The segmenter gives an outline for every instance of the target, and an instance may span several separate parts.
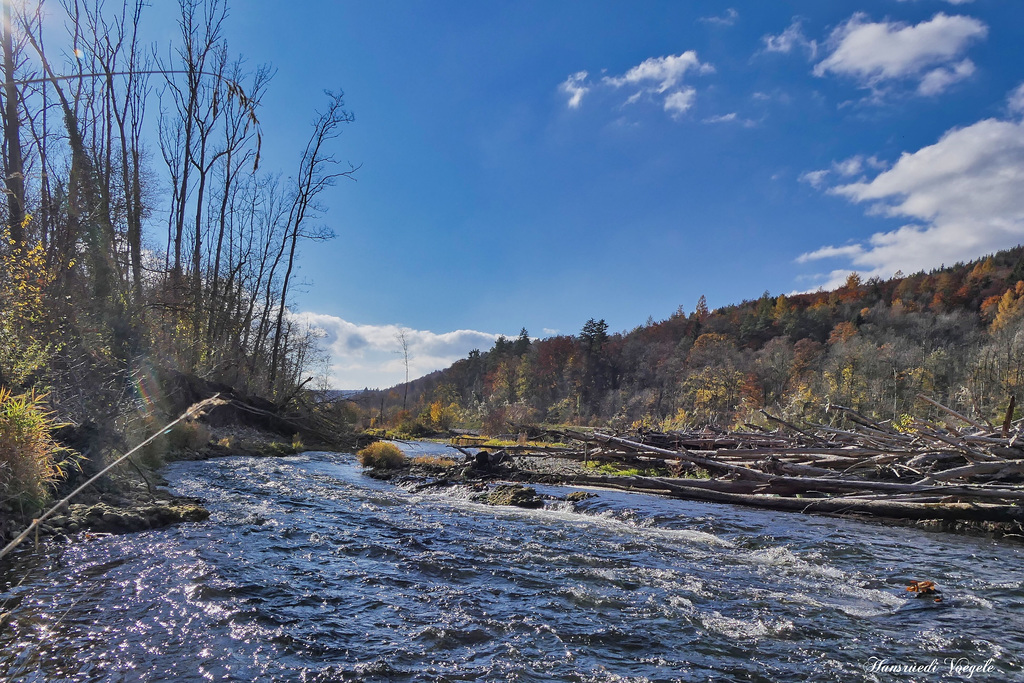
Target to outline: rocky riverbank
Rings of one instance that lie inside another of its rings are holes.
[[[394,470],[367,469],[365,473],[376,478],[389,480],[413,492],[442,487],[470,487],[475,491],[467,497],[477,502],[494,505],[511,505],[529,508],[542,506],[551,496],[539,496],[529,484],[565,485],[612,489],[694,500],[760,507],[755,500],[740,496],[735,501],[706,497],[707,488],[714,483],[708,480],[672,477],[605,474],[599,470],[586,467],[579,461],[555,457],[514,457],[500,452],[467,456],[464,461],[453,465],[414,464]],[[921,529],[1024,540],[1024,526],[1017,520],[995,521],[979,515],[975,519],[961,506],[951,511],[949,502],[933,506],[931,515],[919,513],[902,517],[889,514],[875,514],[834,510],[823,505],[822,499],[804,498],[792,512],[848,518],[896,526],[909,526]]]
[[[58,514],[50,518],[39,527],[41,536],[76,533],[82,531],[102,533],[126,533],[164,527],[175,523],[204,521],[210,514],[198,501],[168,496],[168,499],[149,501],[126,501],[121,506],[102,502],[91,504],[70,504],[66,514]]]
[[[65,507],[38,526],[39,538],[66,536],[81,533],[129,533],[164,527],[177,523],[204,521],[210,514],[199,500],[174,495],[164,488],[167,483],[159,473],[160,463],[182,460],[198,460],[239,455],[267,457],[292,455],[304,448],[297,439],[286,440],[282,435],[247,426],[232,425],[208,429],[209,438],[201,443],[176,447],[162,454],[156,463],[123,465],[80,494]],[[0,540],[7,542],[23,531],[31,520],[20,521],[11,517],[0,524]]]

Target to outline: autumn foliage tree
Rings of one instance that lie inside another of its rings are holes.
[[[651,320],[629,332],[611,333],[603,320],[589,319],[579,333],[532,340],[499,338],[491,350],[475,353],[447,369],[411,383],[410,402],[429,395],[434,385],[451,384],[458,399],[461,427],[480,427],[488,416],[495,429],[511,429],[510,409],[539,421],[627,427],[633,424],[677,428],[710,424],[726,427],[752,422],[765,424],[761,409],[788,419],[827,422],[842,418],[827,405],[849,406],[880,420],[901,419],[902,414],[929,415],[934,408],[917,400],[919,393],[981,419],[1002,420],[1011,395],[1024,397],[1024,246],[966,264],[884,280],[851,274],[837,291],[761,297],[711,311],[702,297],[692,315],[680,309],[663,321]]]

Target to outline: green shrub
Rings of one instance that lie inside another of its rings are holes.
[[[51,485],[64,475],[64,468],[69,462],[58,457],[69,452],[54,441],[50,435],[50,430],[55,426],[49,413],[44,406],[45,396],[38,396],[33,392],[14,396],[8,389],[0,388],[0,505],[12,509],[18,508],[22,514],[41,508],[49,497]]]
[[[404,453],[394,444],[385,442],[375,442],[357,452],[362,466],[383,469],[398,469],[407,465],[407,459]]]
[[[297,451],[292,444],[282,441],[274,441],[264,443],[256,446],[253,454],[262,456],[273,457],[278,457],[294,455]]]

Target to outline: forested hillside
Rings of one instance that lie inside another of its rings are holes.
[[[906,415],[926,416],[935,409],[915,398],[921,393],[974,417],[1002,421],[1010,396],[1019,396],[1024,379],[1024,248],[1018,247],[975,262],[908,276],[864,281],[855,273],[836,291],[794,295],[769,295],[709,312],[702,296],[692,313],[683,311],[624,333],[610,333],[603,321],[591,319],[577,335],[531,340],[525,331],[515,340],[500,338],[491,350],[473,353],[450,367],[409,384],[386,392],[369,392],[359,401],[366,422],[411,431],[442,430],[455,426],[481,428],[491,433],[517,432],[539,423],[677,428],[710,424],[723,427],[766,422],[761,410],[796,421],[828,422],[828,404],[848,406],[874,417],[899,421]]]

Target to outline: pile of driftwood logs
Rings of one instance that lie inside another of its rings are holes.
[[[638,463],[656,461],[678,476],[602,476],[595,472],[572,477],[572,482],[664,494],[681,498],[756,506],[779,510],[860,515],[894,519],[976,523],[1010,533],[1024,533],[1024,420],[1013,422],[1008,418],[1001,427],[980,423],[921,396],[949,417],[943,424],[918,419],[896,429],[890,425],[873,421],[846,407],[829,406],[844,415],[848,430],[819,425],[801,428],[765,414],[778,428],[771,432],[751,426],[751,431],[719,432],[708,429],[692,432],[664,432],[642,431],[626,437],[599,432],[560,431],[561,438],[582,444],[582,449],[546,454],[592,460]]]

